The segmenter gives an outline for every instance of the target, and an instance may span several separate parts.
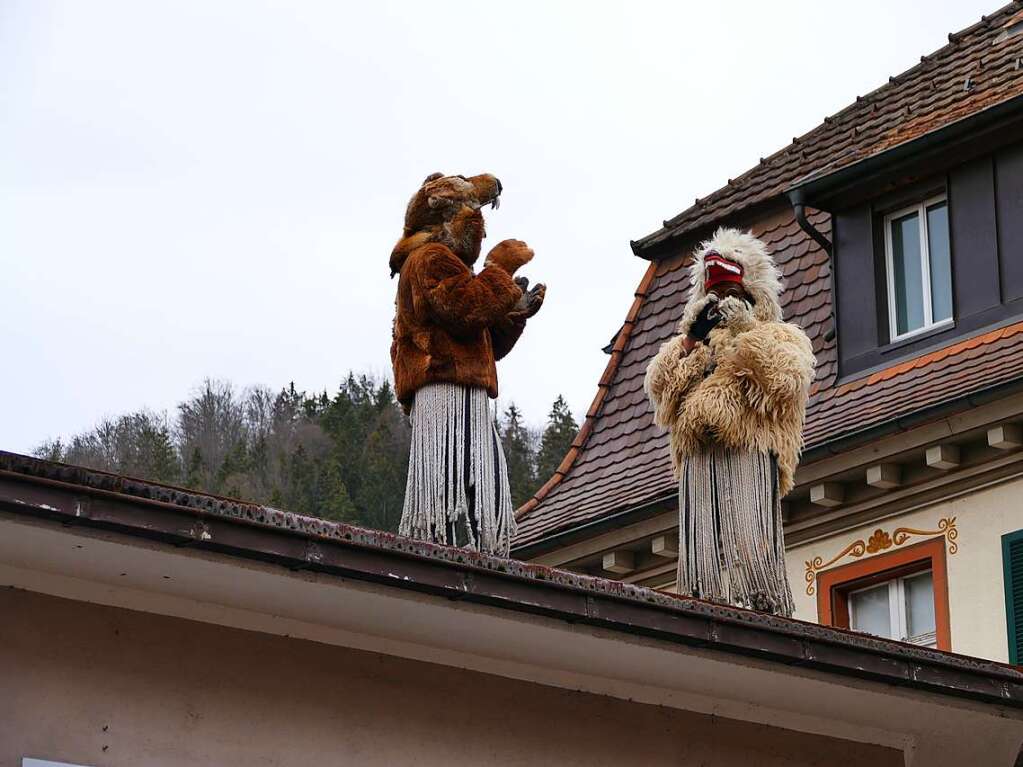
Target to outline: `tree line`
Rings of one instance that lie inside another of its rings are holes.
[[[38,457],[246,500],[290,511],[396,532],[402,511],[411,429],[389,382],[351,373],[333,396],[296,390],[293,383],[278,392],[265,387],[237,388],[226,381],[204,380],[170,415],[145,409],[100,421],[96,427],[70,438],[46,441],[33,452]],[[556,397],[543,428],[530,427],[512,402],[497,421],[504,448],[514,504],[519,507],[554,473],[579,429],[563,397]]]

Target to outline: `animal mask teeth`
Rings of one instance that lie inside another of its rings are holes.
[[[492,209],[498,209],[500,206],[500,197],[498,194],[493,200],[491,204]]]

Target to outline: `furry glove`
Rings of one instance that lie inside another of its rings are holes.
[[[690,337],[697,341],[704,341],[709,333],[721,320],[721,315],[717,312],[718,300],[714,294],[710,294],[701,299],[703,305],[687,332]]]
[[[722,325],[738,333],[751,329],[755,323],[751,305],[746,301],[732,296],[728,296],[717,303],[717,311]]]
[[[495,266],[501,269],[513,276],[516,270],[530,261],[534,257],[534,252],[524,241],[509,239],[499,243],[488,253],[485,263],[485,267]]]

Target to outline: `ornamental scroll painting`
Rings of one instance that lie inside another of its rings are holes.
[[[749,233],[721,228],[693,254],[690,294],[676,336],[663,345],[646,370],[645,389],[653,405],[657,424],[670,430],[673,465],[679,482],[679,593],[790,617],[795,607],[785,568],[781,500],[791,489],[802,445],[802,428],[815,362],[810,342],[800,327],[783,321],[779,298],[782,287],[781,276],[765,245]]]
[[[426,178],[407,206],[403,234],[390,255],[391,276],[398,275],[391,355],[397,397],[412,420],[412,440],[404,506],[399,533],[422,540],[469,547],[484,553],[507,556],[515,528],[507,467],[489,401],[498,395],[496,363],[513,349],[528,321],[542,307],[546,288],[540,283],[530,289],[528,280],[515,273],[533,258],[533,250],[520,240],[504,240],[489,252],[479,273],[473,272],[485,233],[483,206],[498,207],[503,185],[490,173],[471,177],[435,173]]]
[[[959,549],[958,539],[959,533],[956,524],[956,516],[940,518],[935,529],[922,529],[906,527],[898,527],[890,534],[881,528],[877,528],[866,540],[859,538],[852,541],[827,561],[819,555],[805,561],[805,593],[809,596],[816,595],[817,579],[819,573],[839,564],[847,557],[858,558],[882,552],[894,547],[899,547],[918,537],[930,537],[941,536],[946,540],[948,555],[955,555]]]

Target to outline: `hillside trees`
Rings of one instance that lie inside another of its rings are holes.
[[[333,395],[300,391],[292,384],[276,392],[263,386],[240,390],[226,381],[204,380],[174,410],[171,417],[145,410],[102,420],[95,428],[67,439],[45,442],[34,452],[39,457],[137,477],[382,530],[396,531],[401,515],[408,464],[410,424],[395,399],[391,383],[349,373]],[[499,432],[505,449],[515,504],[520,505],[552,474],[577,430],[564,398],[557,397],[543,432],[525,424],[517,407],[510,403],[499,422]]]

